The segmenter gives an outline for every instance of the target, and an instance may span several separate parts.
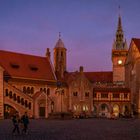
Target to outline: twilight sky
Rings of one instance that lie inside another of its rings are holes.
[[[111,55],[112,44],[115,37],[117,26],[119,10],[117,9],[120,4],[121,8],[122,23],[125,37],[127,40],[127,44],[129,45],[131,38],[134,37],[140,38],[140,0],[0,0],[0,49],[3,50],[13,51],[23,53],[37,55],[41,56],[45,56],[46,49],[48,46],[53,54],[53,49],[58,39],[58,33],[61,32],[62,39],[67,49],[67,57],[68,71],[73,71],[78,70],[80,65],[84,66],[84,71],[105,71],[112,70]]]

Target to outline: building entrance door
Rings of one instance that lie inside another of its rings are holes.
[[[45,117],[45,107],[40,107],[39,110],[39,116],[41,117]]]

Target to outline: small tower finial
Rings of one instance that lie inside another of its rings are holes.
[[[121,8],[119,4],[118,8],[119,16],[121,16]]]
[[[59,39],[61,39],[61,32],[59,32]]]

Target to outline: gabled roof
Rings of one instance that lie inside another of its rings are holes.
[[[140,53],[140,38],[132,38],[132,40],[135,44],[137,47]]]
[[[90,80],[88,81],[95,82],[100,82],[107,83],[105,82],[109,83],[112,83],[113,81],[113,72],[109,71],[110,72],[105,71],[107,72],[84,72],[85,76]]]
[[[36,92],[32,97],[34,99],[38,98],[40,95],[45,95],[46,97],[46,94],[44,92],[40,91]]]
[[[43,80],[47,81],[48,80],[55,80],[55,76],[53,72],[53,70],[51,66],[50,60],[46,57],[35,56],[31,55],[23,54],[12,52],[11,52],[0,50],[0,65],[4,68],[5,72],[9,74],[12,77],[23,78],[30,79]]]

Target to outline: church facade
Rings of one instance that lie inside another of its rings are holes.
[[[74,72],[67,72],[67,50],[61,38],[59,38],[54,48],[53,56],[54,58],[52,63],[50,58],[51,54],[50,53],[49,48],[47,48],[46,55],[45,57],[35,56],[31,55],[5,51],[0,50],[0,118],[7,118],[11,117],[13,113],[18,112],[21,116],[26,110],[31,118],[41,118],[56,117],[60,114],[66,115],[70,115],[74,117],[91,117],[95,116],[100,117],[110,117],[112,114],[117,117],[121,114],[123,115],[128,114],[132,112],[132,105],[136,102],[135,109],[138,105],[139,92],[137,76],[125,76],[132,71],[132,65],[134,74],[138,69],[137,64],[138,66],[139,51],[138,47],[131,47],[136,43],[131,42],[129,51],[127,48],[127,45],[124,39],[124,35],[121,22],[121,18],[119,15],[118,21],[118,25],[115,39],[113,44],[112,53],[112,71],[98,72],[84,72],[84,68],[80,66],[78,71]],[[137,54],[138,58],[134,58],[135,64],[131,63],[132,57],[131,53],[134,48],[136,48],[138,53]]]

